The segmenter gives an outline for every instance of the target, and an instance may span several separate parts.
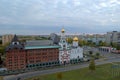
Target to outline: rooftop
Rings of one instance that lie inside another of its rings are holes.
[[[25,47],[26,45],[26,47],[29,46],[27,47],[32,46],[45,46],[54,45],[52,40],[32,40],[30,41],[26,41]]]
[[[39,49],[52,48],[60,48],[60,46],[56,45],[54,46],[26,46],[25,49]]]

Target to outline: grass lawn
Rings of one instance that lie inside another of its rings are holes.
[[[0,76],[0,80],[3,80],[3,78],[4,77]]]
[[[120,68],[117,69],[118,72],[119,70],[119,76],[117,75],[118,76],[113,75],[112,71],[114,70],[115,72],[116,68],[115,71],[112,67],[111,69],[111,64],[104,64],[106,65],[101,65],[96,67],[96,70],[91,72],[88,68],[83,68],[76,70],[68,71],[64,72],[60,72],[62,73],[62,79],[60,80],[120,80]],[[25,80],[59,80],[61,79],[57,79],[57,74],[59,73],[56,73],[52,74],[39,76],[33,77]],[[40,79],[37,79],[38,78]]]

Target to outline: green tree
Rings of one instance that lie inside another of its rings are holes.
[[[120,45],[119,44],[115,42],[111,42],[111,46],[117,49],[118,50],[120,50]]]
[[[2,44],[2,40],[0,40],[0,44]]]
[[[1,44],[0,49],[0,53],[2,53],[2,56],[5,52],[5,48],[11,43],[8,43],[3,46]]]
[[[67,42],[70,44],[72,44],[73,40],[72,38],[67,38]]]
[[[0,57],[0,68],[3,62],[1,58],[1,54]]]
[[[112,41],[111,45],[112,47],[117,48],[117,43],[114,42],[114,44]]]
[[[78,46],[83,46],[87,45],[87,41],[83,40],[80,39],[78,43],[80,45]]]
[[[91,58],[89,66],[89,70],[94,71],[95,71],[95,63],[94,58]]]
[[[120,45],[117,45],[117,50],[120,50]]]
[[[88,46],[92,46],[92,47],[97,45],[93,42],[91,41],[93,40],[88,40],[87,43]]]
[[[57,78],[58,80],[62,80],[62,76],[63,77],[61,72],[59,73],[57,73]]]
[[[94,52],[90,51],[89,52],[90,57],[93,57],[93,53]]]
[[[95,56],[97,58],[101,57],[100,56],[100,53],[97,52]]]
[[[99,41],[99,46],[107,46],[107,43],[102,41]]]
[[[87,41],[83,40],[83,45],[87,45]]]
[[[79,43],[78,41],[79,46],[83,46],[84,44],[83,45],[83,40],[79,40]]]
[[[5,46],[0,46],[0,53],[3,55],[5,52]]]

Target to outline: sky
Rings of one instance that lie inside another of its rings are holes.
[[[119,31],[120,29],[120,0],[0,0],[0,34],[49,34],[54,32],[55,33],[60,33],[60,31],[62,28],[66,28],[65,29],[68,34],[93,33],[106,33],[106,32],[115,30]]]

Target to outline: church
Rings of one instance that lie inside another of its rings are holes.
[[[61,31],[61,35],[59,43],[60,48],[59,49],[59,60],[61,64],[65,64],[70,63],[80,62],[83,58],[83,48],[82,48],[78,45],[78,41],[79,41],[77,37],[74,37],[73,39],[73,43],[72,44],[68,44],[66,40],[65,31],[63,28]]]

